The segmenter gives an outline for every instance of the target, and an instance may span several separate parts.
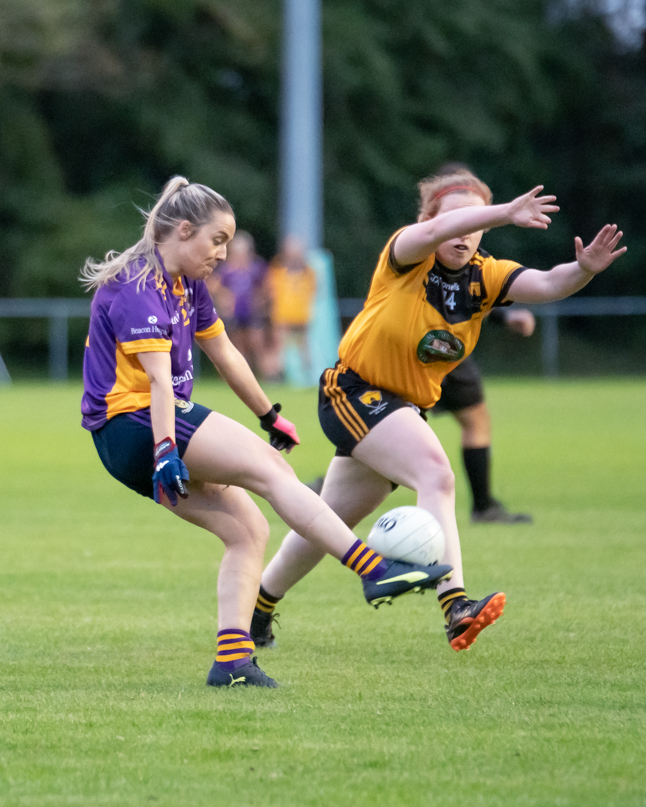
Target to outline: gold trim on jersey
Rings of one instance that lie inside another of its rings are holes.
[[[126,354],[121,343],[117,340],[115,354],[115,381],[113,387],[105,396],[106,406],[106,416],[108,420],[116,415],[140,410],[150,406],[151,396],[149,379],[136,355]],[[162,342],[162,340],[141,340],[145,342]]]
[[[219,336],[225,329],[224,323],[220,318],[217,321],[207,328],[200,331],[196,331],[195,335],[195,339],[206,340]]]
[[[370,431],[363,420],[349,402],[345,393],[337,384],[339,373],[346,372],[348,368],[341,363],[334,369],[327,369],[325,372],[325,379],[324,392],[330,400],[334,411],[344,425],[357,441],[362,440]]]
[[[170,352],[172,344],[171,339],[150,338],[145,339],[135,340],[126,342],[118,343],[123,353],[127,355],[148,352]]]

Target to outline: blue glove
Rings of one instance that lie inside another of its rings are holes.
[[[168,437],[155,445],[154,452],[155,468],[153,476],[154,499],[156,503],[161,503],[163,494],[167,496],[172,506],[176,506],[178,502],[177,493],[183,500],[189,496],[184,481],[189,481],[189,474],[185,465],[179,456],[177,447],[172,438]]]

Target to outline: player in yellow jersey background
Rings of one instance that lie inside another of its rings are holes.
[[[270,316],[273,333],[273,344],[268,353],[273,357],[267,361],[270,367],[269,378],[283,379],[285,367],[285,351],[291,343],[298,351],[302,367],[305,372],[309,371],[311,363],[307,330],[312,314],[316,291],[316,273],[306,262],[305,250],[300,240],[292,236],[287,236],[282,243],[279,253],[271,262],[266,281],[266,287],[270,300]]]
[[[615,225],[605,225],[588,247],[575,238],[575,260],[542,272],[509,260],[497,260],[479,247],[485,230],[506,225],[546,230],[551,221],[548,215],[558,211],[554,196],[541,196],[542,185],[506,204],[493,205],[490,189],[467,169],[430,178],[419,183],[420,205],[418,222],[400,229],[388,240],[380,256],[363,311],[355,319],[339,345],[340,362],[322,374],[319,411],[322,429],[337,448],[320,495],[351,528],[375,510],[391,492],[394,483],[416,491],[418,505],[430,511],[441,522],[446,538],[445,562],[455,569],[451,580],[438,586],[438,597],[445,615],[448,641],[455,650],[468,649],[482,629],[501,616],[506,596],[498,592],[478,601],[468,599],[465,590],[455,508],[454,476],[448,458],[435,434],[421,415],[440,399],[442,379],[472,352],[478,339],[483,318],[494,307],[520,302],[530,304],[556,301],[577,292],[626,250],[617,246],[622,234]],[[274,604],[324,556],[291,531],[263,574],[259,601],[250,630],[257,644],[270,644],[272,611],[266,603]]]

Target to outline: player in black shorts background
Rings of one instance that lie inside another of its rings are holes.
[[[531,515],[524,513],[512,513],[491,493],[491,417],[485,400],[482,376],[473,356],[469,356],[443,379],[441,398],[430,411],[436,416],[449,412],[460,425],[463,463],[471,491],[472,501],[471,519],[473,523],[489,523],[506,524],[533,523]],[[487,319],[505,324],[509,329],[526,337],[531,336],[535,329],[535,319],[529,309],[513,308],[507,309],[494,309]]]

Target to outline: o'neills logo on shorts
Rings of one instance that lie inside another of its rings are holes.
[[[457,337],[449,332],[442,330],[434,330],[427,333],[418,344],[417,351],[417,355],[420,361],[426,364],[439,361],[454,362],[463,358],[465,351],[465,346]]]
[[[186,401],[175,398],[174,401],[176,408],[182,410],[181,414],[186,414],[191,411],[194,407],[194,403],[190,401]]]
[[[361,395],[359,399],[369,410],[371,414],[375,415],[381,412],[387,407],[388,403],[383,401],[381,392],[378,390],[369,390]]]

